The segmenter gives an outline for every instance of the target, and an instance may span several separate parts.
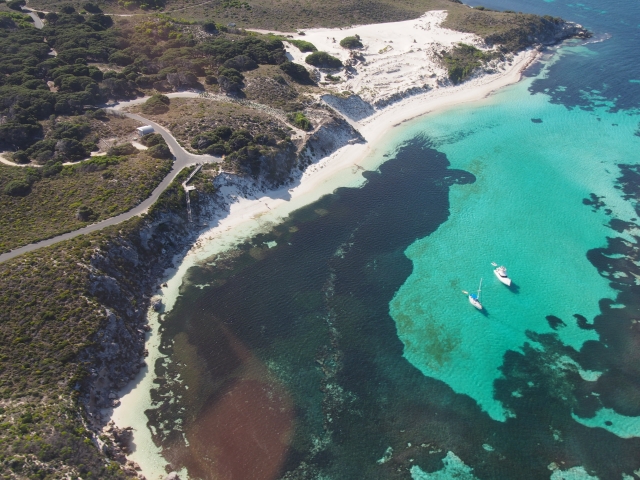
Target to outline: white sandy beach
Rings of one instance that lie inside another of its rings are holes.
[[[360,121],[349,120],[362,134],[367,143],[346,146],[307,168],[295,186],[262,193],[260,198],[235,198],[228,213],[211,223],[211,228],[201,235],[177,269],[167,273],[167,286],[162,293],[166,309],[170,310],[175,302],[185,273],[191,266],[250,237],[287,217],[293,211],[316,200],[340,187],[361,185],[364,181],[361,169],[374,170],[385,160],[382,155],[392,146],[384,140],[394,128],[404,122],[435,111],[483,99],[497,89],[516,82],[520,79],[522,70],[535,60],[538,51],[531,50],[517,55],[494,74],[477,77],[461,85],[435,88],[425,93],[408,97],[387,107]],[[339,39],[358,33],[369,48],[378,52],[393,39],[393,49],[380,55],[379,73],[374,72],[372,62],[367,61],[369,73],[361,76],[349,87],[356,92],[372,78],[376,78],[376,96],[388,95],[410,85],[393,83],[398,73],[394,70],[387,74],[383,67],[385,60],[408,64],[402,76],[415,79],[429,71],[427,52],[409,52],[414,41],[449,46],[460,41],[478,43],[468,35],[437,28],[442,16],[442,12],[432,12],[414,21],[356,27],[348,29],[320,29],[306,31],[306,36],[297,38],[308,40],[332,53],[333,38]],[[120,427],[133,426],[136,450],[128,457],[139,464],[148,480],[162,479],[166,474],[164,468],[166,462],[152,441],[144,411],[151,406],[150,389],[153,385],[153,374],[146,369],[140,373],[133,389],[129,387],[121,392],[121,405],[115,409],[112,419]],[[152,369],[156,359],[160,358],[157,315],[153,314],[148,363]],[[423,54],[425,61],[417,66],[413,54]],[[405,58],[395,55],[405,46],[407,51]],[[395,85],[385,90],[381,85],[385,83]],[[226,192],[230,197],[239,192],[230,190]],[[326,46],[322,38],[332,43]],[[433,70],[439,77],[443,73]]]
[[[304,62],[310,52],[302,52],[295,46],[287,43],[287,52],[291,60],[314,70],[320,76],[325,88],[334,92],[349,91],[374,104],[384,103],[414,88],[438,88],[438,85],[448,84],[447,71],[436,56],[443,50],[447,50],[462,42],[483,50],[489,49],[478,35],[455,31],[441,27],[442,22],[446,19],[447,11],[429,11],[417,19],[383,24],[363,25],[340,29],[329,29],[323,28],[307,30],[301,34],[291,35],[292,40],[303,40],[311,43],[318,49],[340,59],[349,68],[341,72],[317,71]],[[358,36],[364,47],[352,50],[341,47],[339,43],[344,37]],[[489,66],[491,70],[509,67],[496,61]],[[337,83],[327,80],[327,72],[342,80]]]

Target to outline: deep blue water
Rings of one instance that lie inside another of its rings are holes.
[[[486,7],[561,16],[590,28],[601,42],[560,49],[560,55],[528,72],[528,78],[482,104],[426,117],[400,131],[389,160],[376,172],[366,172],[367,183],[359,189],[342,189],[298,211],[271,231],[188,272],[176,306],[162,318],[162,349],[171,361],[157,365],[156,408],[146,412],[172,469],[186,468],[192,478],[314,479],[473,478],[631,478],[640,467],[640,308],[636,203],[640,189],[639,148],[640,65],[637,61],[640,3],[613,1],[590,3],[506,1],[481,3]],[[459,290],[473,288],[490,258],[480,258],[478,251],[508,260],[518,276],[519,291],[487,285],[488,316],[475,315]]]

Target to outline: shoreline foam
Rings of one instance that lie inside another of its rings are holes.
[[[307,168],[296,187],[263,192],[261,197],[251,200],[241,197],[231,204],[229,212],[222,217],[213,221],[214,226],[201,235],[182,260],[178,268],[167,273],[167,287],[161,290],[166,311],[170,311],[178,296],[183,277],[188,269],[214,254],[225,250],[274,224],[279,223],[292,212],[341,187],[357,187],[366,181],[359,171],[376,169],[384,160],[382,153],[388,151],[390,146],[383,141],[396,127],[432,112],[481,100],[501,88],[519,81],[523,71],[537,59],[539,53],[533,49],[517,54],[507,69],[495,74],[480,76],[458,86],[436,89],[401,100],[388,106],[360,122],[351,122],[365,138],[366,143],[346,146]],[[120,391],[121,404],[113,411],[112,419],[119,428],[133,426],[135,450],[127,457],[140,465],[142,472],[148,480],[162,479],[166,474],[163,466],[168,463],[161,455],[161,449],[153,443],[144,411],[151,406],[150,390],[155,376],[149,371],[162,356],[159,350],[160,338],[158,315],[151,314],[147,361],[149,366],[141,371],[133,384]]]

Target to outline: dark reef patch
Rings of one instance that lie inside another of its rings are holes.
[[[534,123],[539,124],[543,122],[543,120],[539,118],[531,118],[531,122]]]
[[[574,318],[576,318],[578,326],[582,329],[585,330],[591,330],[595,329],[595,325],[589,324],[587,318],[582,315],[578,314],[573,314]]]
[[[558,328],[565,327],[566,323],[561,319],[553,315],[549,315],[545,317],[547,320],[549,324],[552,329],[557,330]]]
[[[596,195],[595,193],[590,193],[590,194],[589,198],[586,198],[582,200],[582,204],[590,206],[592,207],[592,211],[596,212],[597,211],[601,208],[605,206],[605,202],[601,201],[604,197]]]

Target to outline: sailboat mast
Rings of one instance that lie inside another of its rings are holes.
[[[481,278],[478,291],[478,300],[480,300],[481,289],[482,281],[483,279]]]

